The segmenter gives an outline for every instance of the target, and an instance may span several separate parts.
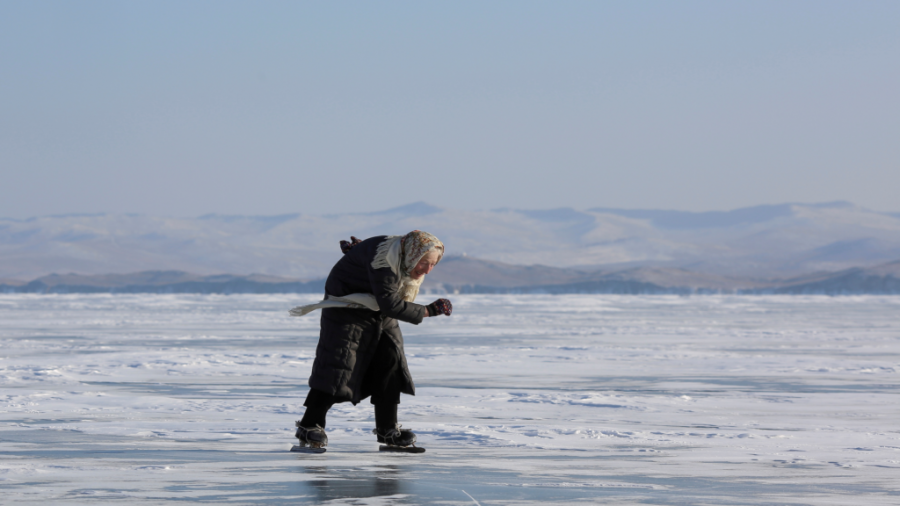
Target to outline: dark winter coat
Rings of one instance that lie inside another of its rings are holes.
[[[400,277],[392,272],[390,268],[372,269],[371,264],[374,259],[378,245],[385,240],[387,236],[377,236],[368,239],[355,246],[340,259],[332,269],[326,281],[325,289],[326,295],[343,296],[355,293],[372,293],[376,298],[381,311],[373,311],[366,309],[332,308],[322,310],[320,337],[309,383],[310,387],[333,395],[340,400],[349,400],[355,404],[371,394],[363,380],[370,365],[380,339],[389,339],[395,346],[400,360],[401,392],[414,396],[415,388],[406,361],[398,320],[416,324],[420,323],[426,315],[425,306],[402,300],[398,292]]]

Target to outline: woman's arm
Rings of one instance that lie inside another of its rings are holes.
[[[370,265],[368,268],[372,291],[382,313],[386,316],[418,325],[428,315],[425,306],[403,300],[398,291],[399,287],[399,277],[392,272],[390,268],[372,269]]]

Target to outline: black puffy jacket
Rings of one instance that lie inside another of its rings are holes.
[[[402,376],[401,392],[414,396],[415,388],[406,361],[398,320],[416,324],[420,323],[426,315],[425,306],[403,300],[398,292],[400,279],[390,268],[372,269],[371,264],[374,259],[377,247],[385,240],[387,236],[378,236],[367,239],[355,246],[340,259],[332,269],[326,281],[325,288],[326,295],[343,296],[355,293],[370,293],[376,296],[380,310],[332,308],[322,310],[320,337],[309,383],[310,387],[333,395],[340,400],[348,400],[356,404],[369,395],[363,381],[380,339],[390,339],[398,351],[401,366],[399,372]]]

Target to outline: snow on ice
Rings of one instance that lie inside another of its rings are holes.
[[[0,422],[0,501],[21,504],[154,504],[172,501],[242,504],[534,504],[557,503],[620,504],[896,504],[900,499],[900,317],[900,297],[736,296],[454,296],[454,316],[428,319],[420,326],[403,325],[409,361],[419,393],[402,398],[400,422],[416,431],[427,454],[380,454],[372,434],[373,415],[370,403],[337,405],[329,415],[330,450],[324,455],[291,455],[293,422],[300,417],[318,332],[318,315],[288,318],[287,309],[319,298],[312,295],[0,295],[0,382],[3,407]]]

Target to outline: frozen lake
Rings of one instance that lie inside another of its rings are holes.
[[[320,298],[307,295],[0,295],[0,502],[20,504],[154,504],[172,501],[241,504],[544,504],[549,503],[794,505],[899,504],[900,492],[900,297],[704,296],[454,296],[454,316],[428,319],[419,327],[401,323],[418,396],[401,398],[400,422],[416,431],[427,454],[379,454],[373,435],[372,405],[337,405],[329,415],[329,450],[323,455],[292,455],[294,420],[299,419],[318,334],[318,313],[301,318],[287,317],[288,308]]]

